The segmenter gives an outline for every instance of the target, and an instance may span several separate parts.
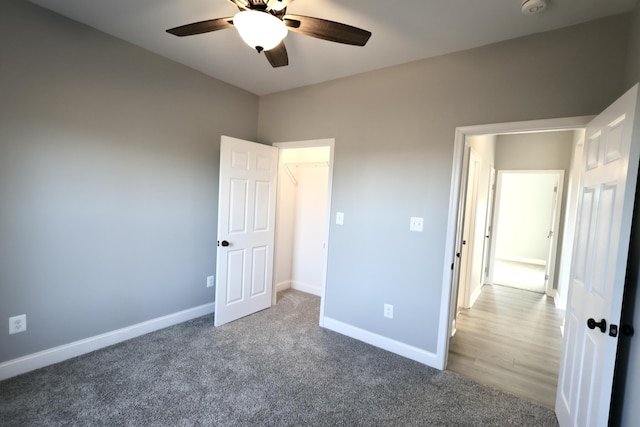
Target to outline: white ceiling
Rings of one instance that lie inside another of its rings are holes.
[[[258,95],[268,94],[416,60],[471,48],[530,34],[559,28],[631,10],[638,0],[550,0],[547,9],[541,14],[526,16],[521,13],[521,0],[295,0],[288,8],[289,13],[333,20],[369,30],[373,35],[365,47],[348,46],[316,39],[290,32],[285,40],[290,66],[273,69],[264,57],[245,45],[233,28],[211,33],[181,38],[166,33],[165,29],[202,20],[231,16],[239,9],[226,0],[29,0],[35,3],[78,21]]]

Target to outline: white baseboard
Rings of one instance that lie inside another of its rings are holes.
[[[317,296],[321,296],[321,285],[313,285],[304,283],[297,281],[291,281],[291,288],[304,292],[312,294]]]
[[[364,342],[402,356],[419,362],[437,369],[438,363],[436,354],[427,351],[368,331],[356,327],[325,316],[323,320],[323,324],[325,328]]]
[[[566,300],[561,299],[559,293],[556,289],[553,289],[550,295],[554,300],[555,307],[558,309],[562,310],[566,310]]]
[[[482,291],[482,286],[480,286],[476,288],[476,289],[471,295],[470,297],[469,308],[473,307],[473,306],[477,300],[480,295]]]
[[[0,380],[2,380],[69,359],[158,330],[184,322],[202,316],[213,313],[214,309],[214,303],[210,303],[133,325],[120,329],[84,339],[0,363]]]
[[[505,255],[496,255],[495,259],[500,259],[500,260],[517,262],[537,265],[541,265],[545,266],[546,264],[546,260],[542,259],[537,259],[524,257]]]
[[[282,281],[284,282],[277,283],[275,287],[276,291],[277,292],[278,292],[291,288],[291,281]]]

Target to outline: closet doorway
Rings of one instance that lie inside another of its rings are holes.
[[[274,265],[274,300],[278,291],[291,288],[323,297],[326,272],[327,248],[329,229],[333,148],[333,140],[309,141],[272,144],[280,149],[278,175]]]

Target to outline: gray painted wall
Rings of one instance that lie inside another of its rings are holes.
[[[625,88],[630,88],[636,83],[640,81],[640,3],[638,3],[635,8],[630,17],[630,25],[628,41],[628,57],[626,73],[626,83]]]
[[[439,323],[443,265],[451,260],[451,254],[444,254],[455,127],[468,125],[596,114],[622,94],[622,82],[626,53],[610,46],[626,46],[628,14],[453,54],[420,61],[312,86],[261,97],[258,132],[261,141],[281,141],[336,137],[332,210],[345,212],[345,225],[331,225],[325,308],[328,317],[430,352],[435,352]],[[424,233],[409,232],[410,216],[425,217]],[[393,303],[395,319],[383,318],[383,303]],[[287,117],[286,126],[281,119],[283,115]]]
[[[256,139],[258,97],[23,1],[1,1],[0,6],[0,200],[0,354],[0,362],[214,301],[213,288],[206,289],[206,276],[215,273],[219,145],[220,134]],[[28,332],[8,336],[7,317],[27,313]]]
[[[520,134],[498,135],[496,146],[496,170],[565,170],[565,177],[569,176],[573,145],[573,131],[563,131],[559,132],[547,132]]]

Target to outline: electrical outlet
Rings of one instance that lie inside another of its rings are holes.
[[[423,230],[423,218],[419,217],[411,217],[410,220],[410,231],[418,232],[422,232]]]
[[[9,318],[9,334],[14,334],[26,331],[27,324],[26,323],[26,314],[12,317]]]
[[[389,304],[384,304],[384,317],[391,318],[393,318],[393,305]]]
[[[213,287],[215,282],[214,281],[214,277],[213,275],[211,276],[207,276],[207,282],[206,286],[209,287]]]

